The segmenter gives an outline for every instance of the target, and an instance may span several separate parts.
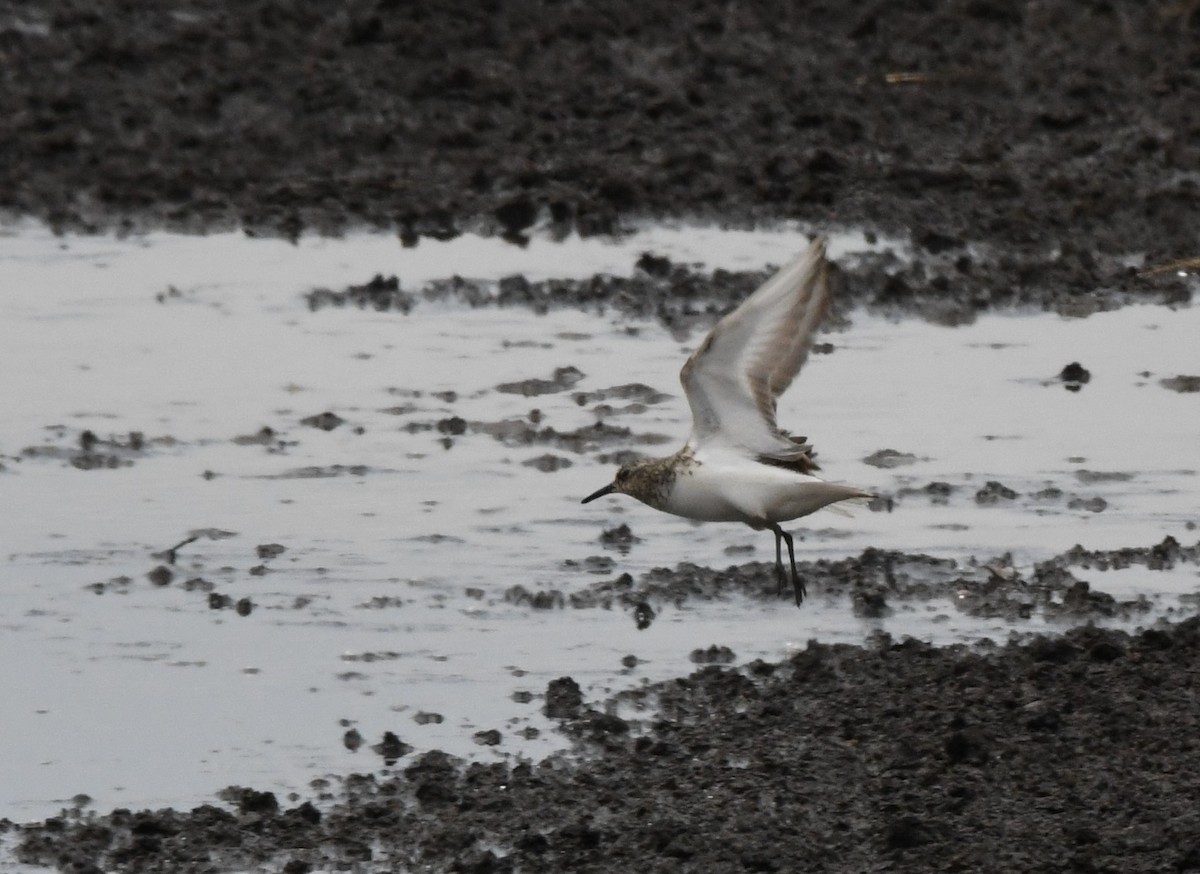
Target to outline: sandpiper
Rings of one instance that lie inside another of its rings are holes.
[[[776,399],[791,383],[808,354],[817,327],[830,303],[825,239],[817,237],[803,254],[780,270],[734,310],[720,320],[682,368],[681,379],[693,417],[693,429],[685,445],[672,456],[639,460],[621,467],[612,482],[582,500],[584,504],[611,493],[629,495],[658,510],[696,520],[742,522],[757,530],[769,529],[775,534],[776,566],[780,595],[786,586],[781,544],[787,544],[793,590],[798,607],[807,592],[796,568],[793,537],[778,524],[798,518],[841,500],[873,497],[869,492],[816,477],[811,444],[780,429],[776,422]]]

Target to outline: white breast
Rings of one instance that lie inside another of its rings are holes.
[[[805,516],[834,502],[864,495],[859,489],[825,481],[810,475],[800,474],[772,465],[767,465],[739,455],[724,456],[720,453],[678,474],[663,509],[673,514],[705,521],[782,522]]]

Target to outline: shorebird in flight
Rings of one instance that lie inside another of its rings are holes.
[[[871,493],[816,477],[811,444],[780,429],[776,422],[776,399],[788,388],[809,353],[816,327],[828,309],[830,298],[825,240],[817,237],[803,254],[780,270],[734,310],[720,320],[682,368],[681,379],[693,417],[692,432],[684,446],[671,457],[638,460],[620,468],[612,482],[582,500],[584,504],[609,494],[627,494],[658,510],[696,520],[739,522],[775,533],[777,583],[782,596],[786,581],[781,545],[787,543],[791,582],[798,607],[807,593],[796,568],[793,537],[779,526],[841,500],[872,497]]]

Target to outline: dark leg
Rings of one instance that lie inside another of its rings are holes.
[[[787,543],[791,572],[792,583],[797,607],[801,606],[806,594],[806,588],[803,581],[798,574],[795,562],[793,537],[789,533],[781,531],[782,537]]]
[[[799,576],[796,568],[794,552],[794,541],[791,534],[782,530],[778,524],[772,523],[767,526],[775,534],[776,542],[776,562],[778,585],[778,594],[782,596],[785,583],[785,574],[782,562],[782,556],[781,543],[786,542],[788,550],[791,573],[791,580],[797,606],[801,605],[806,593],[805,585]]]
[[[783,532],[776,524],[772,529],[775,536],[777,583],[777,596],[782,597],[784,593],[785,581],[785,576],[782,561],[782,546]]]

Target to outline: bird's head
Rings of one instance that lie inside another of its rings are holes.
[[[625,494],[653,505],[652,495],[656,493],[656,470],[662,461],[658,459],[642,459],[622,466],[617,472],[612,482],[584,498],[581,503],[585,504],[608,494]]]
[[[604,496],[611,494],[625,494],[625,488],[628,484],[632,475],[632,465],[624,465],[617,472],[612,482],[582,499],[581,503],[585,504]]]

